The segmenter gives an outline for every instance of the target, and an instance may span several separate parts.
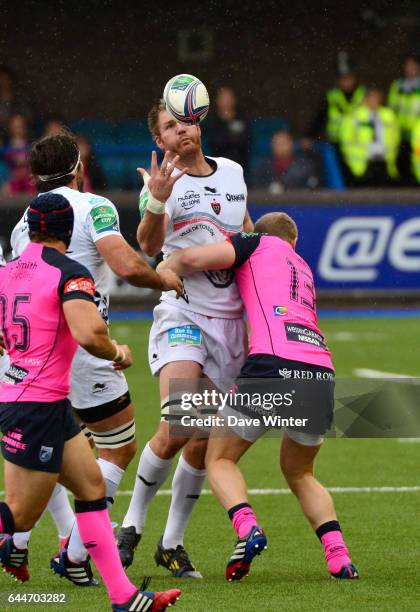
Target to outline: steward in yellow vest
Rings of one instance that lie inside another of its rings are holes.
[[[420,117],[414,124],[411,134],[411,167],[412,173],[415,178],[417,183],[420,183]]]
[[[340,149],[344,161],[354,178],[354,185],[379,186],[389,185],[399,177],[396,162],[398,154],[400,139],[400,132],[395,113],[390,109],[382,105],[382,92],[374,87],[369,89],[361,106],[343,119],[340,130]]]
[[[420,116],[420,57],[415,53],[410,53],[405,56],[403,63],[403,77],[392,82],[388,96],[388,106],[394,110],[401,130],[402,139],[398,158],[397,162],[402,184],[409,185],[414,183],[413,175],[415,174],[413,163],[413,130],[416,123]]]

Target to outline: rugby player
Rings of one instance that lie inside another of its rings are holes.
[[[231,272],[206,272],[200,272],[184,280],[184,294],[177,301],[174,292],[163,292],[159,305],[154,310],[154,320],[149,339],[149,360],[152,373],[159,376],[162,420],[156,433],[145,447],[140,458],[133,495],[117,539],[121,560],[126,568],[132,563],[134,552],[144,528],[148,506],[168,475],[175,455],[183,448],[172,482],[172,499],[165,531],[158,544],[155,559],[158,564],[170,570],[174,576],[201,578],[201,574],[195,570],[183,545],[183,537],[190,516],[201,491],[206,475],[204,460],[207,440],[198,438],[188,439],[169,436],[168,418],[170,410],[176,410],[176,406],[168,404],[170,379],[196,379],[206,377],[227,388],[238,373],[246,355],[246,337],[241,300]],[[140,169],[146,184],[140,195],[140,213],[142,218],[138,228],[137,237],[142,250],[151,257],[163,250],[164,258],[178,248],[190,245],[220,243],[228,236],[253,227],[246,210],[247,191],[241,166],[231,160],[203,156],[200,127],[180,125],[167,113],[161,100],[151,110],[148,117],[149,128],[157,145],[164,153],[163,163],[158,167],[156,153],[152,153],[151,177],[144,169]]]
[[[83,166],[75,137],[65,130],[58,135],[41,139],[34,143],[30,155],[30,166],[35,179],[37,189],[40,193],[51,192],[62,195],[68,199],[73,206],[75,218],[74,229],[68,253],[75,260],[86,266],[94,278],[96,290],[94,300],[102,317],[107,324],[109,299],[108,279],[109,267],[121,278],[136,286],[182,292],[182,282],[174,275],[158,275],[128,244],[120,233],[118,214],[114,204],[104,197],[89,193],[83,193]],[[77,351],[72,365],[71,388],[70,398],[80,421],[86,426],[86,432],[91,435],[98,451],[98,463],[106,482],[106,495],[110,505],[125,471],[136,450],[134,409],[125,377],[121,371],[114,369],[112,362],[96,358],[81,347]],[[88,554],[82,542],[76,525],[72,532],[67,546],[51,559],[51,566],[55,572],[81,586],[97,584],[92,575],[87,558]],[[28,242],[27,211],[13,230],[11,241],[14,255],[18,257]],[[15,541],[16,547],[26,551],[29,534],[17,534]],[[61,511],[68,517],[68,500],[63,490],[58,501],[62,503]],[[53,516],[60,511],[59,506]]]
[[[256,233],[235,235],[222,244],[188,248],[177,251],[160,264],[160,269],[169,268],[181,275],[196,274],[198,270],[234,269],[236,281],[245,306],[250,327],[250,351],[239,377],[238,386],[241,391],[240,380],[275,378],[324,381],[316,386],[321,398],[320,405],[313,405],[313,386],[308,397],[301,399],[306,414],[318,416],[315,429],[320,427],[322,431],[309,432],[289,427],[285,429],[281,450],[281,468],[291,490],[297,497],[304,513],[323,546],[329,572],[334,578],[347,579],[358,578],[358,573],[349,556],[330,494],[313,476],[314,462],[323,441],[323,435],[331,424],[334,399],[334,371],[330,354],[317,323],[313,277],[309,265],[296,253],[297,229],[295,222],[285,213],[270,213],[260,218],[255,225]],[[252,559],[266,548],[267,540],[248,501],[245,481],[237,465],[240,458],[267,428],[260,418],[258,426],[234,428],[229,437],[220,436],[217,428],[212,430],[206,458],[208,476],[214,494],[228,513],[238,537],[237,543],[226,569],[226,579],[239,580],[248,573]]]
[[[93,277],[85,267],[65,256],[72,235],[74,216],[70,203],[61,193],[47,193],[32,200],[27,211],[30,242],[19,257],[0,269],[0,293],[1,329],[11,363],[0,386],[0,427],[3,434],[1,445],[4,462],[6,501],[0,503],[0,559],[8,558],[10,537],[15,531],[31,529],[42,514],[58,480],[74,493],[76,518],[81,536],[93,559],[107,589],[113,610],[151,610],[157,612],[165,609],[179,597],[180,591],[176,589],[162,593],[142,592],[129,581],[120,562],[108,513],[104,479],[86,438],[81,432],[67,396],[70,390],[70,366],[78,345],[98,359],[103,359],[121,370],[129,367],[133,361],[129,347],[113,343],[94,302],[95,288]]]

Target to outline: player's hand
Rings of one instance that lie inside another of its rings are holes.
[[[158,165],[156,152],[152,151],[151,166],[150,176],[144,168],[138,168],[137,171],[141,174],[148,189],[154,198],[160,202],[165,203],[169,198],[172,192],[173,186],[188,170],[188,168],[184,168],[180,173],[175,176],[171,176],[176,164],[180,159],[178,155],[177,155],[171,159],[172,153],[167,151],[160,167]]]
[[[156,270],[160,277],[163,285],[163,291],[168,291],[172,290],[176,291],[177,298],[181,297],[184,291],[183,283],[180,277],[174,272],[168,268],[163,267],[159,270]]]
[[[130,367],[133,363],[132,354],[130,349],[127,345],[123,345],[115,344],[116,350],[117,348],[120,355],[119,361],[114,361],[114,370],[124,370]]]

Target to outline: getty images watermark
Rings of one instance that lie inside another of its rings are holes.
[[[242,392],[233,389],[225,393],[212,389],[205,389],[200,392],[183,392],[180,396],[180,408],[189,414],[179,414],[179,423],[185,427],[219,427],[225,425],[230,426],[255,426],[259,428],[262,424],[266,427],[303,427],[308,424],[309,418],[297,418],[293,416],[282,417],[277,411],[280,407],[289,408],[293,406],[293,400],[296,393],[295,388],[283,393],[277,392]],[[201,416],[190,413],[197,411]],[[257,412],[256,416],[252,416],[253,411]]]

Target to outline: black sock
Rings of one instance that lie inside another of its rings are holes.
[[[251,505],[248,503],[244,503],[246,502],[242,503],[241,503],[234,506],[228,510],[228,513],[230,520],[233,520],[233,517],[236,512],[241,509],[247,507],[252,509]]]
[[[76,498],[74,501],[75,513],[79,513],[97,511],[103,510],[107,508],[107,498],[104,497],[99,499],[90,501],[77,500]]]
[[[2,532],[9,535],[13,535],[15,531],[15,524],[13,515],[8,505],[4,502],[0,502],[0,518],[2,526]]]
[[[327,533],[333,531],[341,531],[340,523],[336,520],[332,520],[334,521],[329,521],[319,526],[315,531],[316,534],[320,540],[321,542],[321,537]]]

